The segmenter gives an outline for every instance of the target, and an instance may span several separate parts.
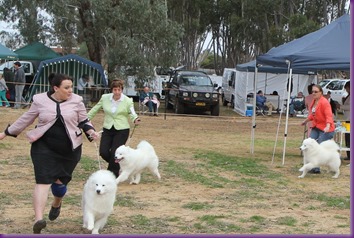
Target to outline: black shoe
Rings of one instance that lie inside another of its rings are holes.
[[[50,221],[54,221],[52,220],[58,219],[56,218],[60,215],[61,205],[60,206],[56,208],[52,206],[48,216]]]
[[[33,233],[36,234],[40,234],[42,229],[44,229],[46,226],[46,221],[44,220],[38,220],[33,226]]]
[[[316,174],[320,174],[321,172],[320,173],[320,168],[314,168],[310,170],[309,173]]]

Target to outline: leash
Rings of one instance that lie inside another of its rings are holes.
[[[98,146],[96,141],[94,141],[94,143],[96,151],[97,158],[99,166],[99,170],[102,170],[100,160],[99,151]],[[97,133],[101,134],[103,131],[102,130]]]
[[[137,124],[135,124],[133,128],[132,132],[129,137],[126,143],[124,144],[127,145],[128,145],[130,141],[130,140],[132,137],[134,133],[135,129],[137,126]]]

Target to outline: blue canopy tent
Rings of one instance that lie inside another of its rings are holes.
[[[257,65],[266,65],[276,67],[288,68],[289,73],[290,80],[294,70],[307,70],[311,71],[326,70],[341,70],[350,71],[350,16],[346,14],[332,22],[328,25],[316,31],[272,49],[265,54],[256,57],[256,61]],[[285,126],[283,152],[283,163],[284,165],[286,143],[288,120],[288,114],[290,98],[290,94],[289,92],[287,101],[286,124]],[[254,116],[252,128],[252,141],[254,136],[255,120]],[[289,83],[288,91],[289,91],[291,83]]]
[[[96,87],[96,91],[103,91],[107,88],[108,84],[107,78],[105,76],[103,67],[101,65],[89,60],[73,54],[70,54],[65,56],[60,57],[46,60],[41,62],[39,66],[36,74],[25,98],[26,102],[31,102],[33,95],[39,93],[48,91],[50,87],[48,80],[49,74],[53,73],[60,73],[65,74],[71,76],[74,80],[73,86],[74,88],[74,92],[77,93],[77,81],[83,74],[87,74],[91,76],[94,82],[93,82]]]
[[[290,66],[294,70],[343,70],[350,71],[350,16],[346,14],[324,27],[316,31],[272,49],[265,54],[256,57],[256,64],[287,68]]]

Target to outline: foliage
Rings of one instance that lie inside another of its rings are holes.
[[[281,0],[126,0],[33,0],[30,5],[28,1],[18,0],[5,0],[0,7],[0,18],[14,26],[17,31],[13,32],[0,31],[0,36],[6,45],[14,49],[25,44],[37,41],[49,44],[60,44],[64,49],[64,53],[70,53],[72,48],[84,44],[86,49],[79,52],[90,59],[103,65],[112,74],[119,74],[118,68],[122,66],[127,67],[136,72],[137,79],[142,80],[152,76],[152,70],[154,66],[161,66],[166,67],[184,65],[188,68],[200,68],[200,62],[215,68],[217,74],[221,74],[224,67],[233,67],[237,64],[249,61],[257,55],[267,52],[271,48],[300,37],[328,24],[345,13],[345,6],[346,0],[333,1],[329,0],[316,0],[312,1],[296,0],[291,1]],[[203,53],[204,49],[208,51],[214,58]]]

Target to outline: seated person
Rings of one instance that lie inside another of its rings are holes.
[[[305,106],[305,98],[302,92],[300,92],[302,91],[298,92],[297,96],[291,98],[291,102],[289,106],[289,112],[290,116],[294,116],[295,115],[295,111],[299,111],[303,112],[306,107]]]
[[[269,101],[267,99],[264,95],[261,89],[257,92],[256,99],[256,103],[257,107],[263,110],[267,109],[265,107],[269,108],[268,109],[268,115],[272,115],[273,108],[275,108],[273,104]]]
[[[148,86],[145,86],[143,90],[144,91],[140,93],[139,99],[140,103],[147,105],[149,109],[150,114],[151,116],[153,111],[154,112],[153,116],[157,116],[157,110],[160,104],[160,103],[157,98],[150,90]]]

